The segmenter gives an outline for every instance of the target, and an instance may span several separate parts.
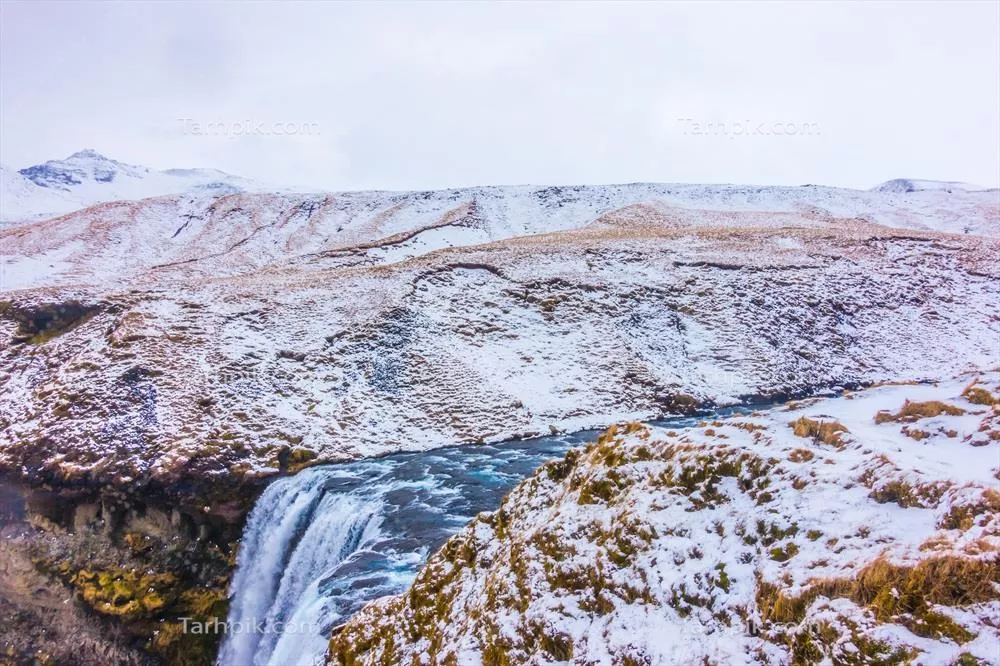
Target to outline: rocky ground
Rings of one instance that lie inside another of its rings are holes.
[[[219,636],[185,634],[180,617],[202,622],[227,614],[227,583],[233,566],[237,533],[211,533],[178,510],[167,511],[150,502],[144,503],[105,493],[70,492],[66,488],[25,486],[7,477],[2,484],[7,510],[0,520],[3,539],[0,554],[0,664],[205,664],[213,662]]]
[[[1000,372],[930,385],[888,385],[832,399],[808,400],[748,416],[735,416],[673,431],[633,423],[611,428],[594,443],[546,465],[512,492],[497,511],[481,514],[431,558],[408,593],[373,602],[334,634],[328,655],[331,664],[630,664],[996,664],[1000,642],[1000,466]]]

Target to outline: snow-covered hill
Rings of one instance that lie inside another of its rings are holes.
[[[21,219],[33,219],[42,217],[46,213],[62,212],[75,210],[81,207],[81,203],[64,191],[41,187],[6,165],[0,165],[0,229],[9,221]]]
[[[650,417],[710,401],[811,392],[823,387],[903,378],[921,379],[997,365],[1000,238],[895,228],[803,207],[795,191],[637,185],[549,190],[497,188],[407,194],[174,196],[129,203],[112,203],[0,233],[7,304],[0,326],[0,414],[4,419],[0,466],[36,474],[108,480],[150,478],[169,485],[180,475],[259,475],[277,472],[291,449],[305,459],[340,459],[557,429],[578,429],[628,417]],[[915,227],[941,226],[943,218],[889,204],[866,209],[865,218],[905,220]],[[973,198],[956,214],[967,225],[986,228],[996,210]],[[854,210],[858,202],[828,194],[827,208]]]
[[[212,169],[171,169],[159,172],[145,167],[126,164],[106,157],[93,150],[88,149],[77,152],[62,160],[52,160],[16,171],[4,165],[0,193],[0,220],[9,224],[14,221],[37,219],[47,214],[65,213],[101,202],[138,199],[182,192],[203,192],[226,193],[261,190],[261,186],[253,181]]]
[[[1000,440],[1000,373],[927,386],[886,386],[834,399],[809,401],[748,416],[735,416],[674,430],[632,424],[610,429],[597,442],[546,465],[515,489],[495,512],[481,513],[431,558],[406,594],[376,600],[333,634],[329,662],[341,666],[389,664],[581,664],[594,665],[977,664],[996,663],[1000,609],[1000,494],[996,489]]]
[[[1000,367],[1000,205],[995,192],[865,192],[832,188],[632,184],[582,187],[482,187],[425,192],[281,193],[204,188],[136,200],[107,202],[0,230],[0,476],[38,491],[36,523],[53,532],[93,523],[107,539],[129,549],[149,538],[231,548],[246,510],[266,479],[311,464],[557,431],[574,431],[626,419],[644,419],[741,401],[764,401],[886,381],[937,379]],[[114,166],[101,170],[36,172],[53,186],[72,178],[91,189],[157,178]],[[72,191],[9,179],[25,201],[43,192],[74,197]],[[136,643],[173,636],[159,622],[136,628]],[[151,566],[133,554],[105,564],[134,572]],[[76,573],[69,580],[96,601],[118,589],[96,590]],[[73,546],[76,568],[88,568],[92,541]],[[157,565],[194,570],[186,562]]]

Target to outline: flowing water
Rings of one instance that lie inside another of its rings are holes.
[[[405,591],[428,556],[480,511],[496,509],[505,494],[542,463],[594,438],[594,431],[501,444],[454,447],[312,468],[274,482],[262,494],[247,520],[232,586],[229,625],[219,656],[219,666],[311,665],[323,662],[331,630],[372,599]],[[677,427],[690,424],[698,419],[673,419],[664,423]]]

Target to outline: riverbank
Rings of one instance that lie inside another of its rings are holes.
[[[7,515],[20,517],[9,524],[12,536],[4,550],[6,584],[23,586],[30,579],[73,611],[72,626],[80,625],[71,641],[61,636],[23,641],[25,622],[11,624],[5,640],[21,659],[36,654],[55,656],[82,639],[92,645],[93,664],[115,653],[122,663],[213,664],[220,646],[229,639],[217,631],[185,632],[181,622],[209,624],[216,622],[251,624],[294,620],[304,631],[286,636],[271,634],[265,650],[293,659],[308,653],[315,657],[323,654],[331,630],[376,596],[401,593],[415,577],[425,557],[478,512],[492,510],[511,487],[545,461],[596,438],[597,430],[580,433],[433,449],[423,453],[399,453],[331,466],[317,465],[236,489],[217,486],[203,497],[174,495],[173,504],[152,491],[140,501],[113,489],[102,494],[92,488],[15,487],[8,479]],[[716,409],[685,403],[696,415],[658,421],[654,428],[679,428],[777,406],[758,395],[747,406]],[[46,603],[39,607],[24,596],[12,595],[10,615],[44,623]],[[262,648],[253,632],[235,637],[228,654],[233,664]],[[338,584],[318,592],[318,579],[341,576]],[[330,519],[325,503],[347,503]],[[265,549],[275,561],[254,562]],[[303,540],[314,524],[318,538]],[[817,397],[797,395],[789,404]],[[197,484],[178,485],[191,494]],[[295,509],[274,509],[295,501]],[[288,580],[283,568],[294,563]],[[74,657],[88,663],[84,651]]]

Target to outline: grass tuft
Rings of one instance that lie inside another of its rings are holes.
[[[965,409],[939,401],[912,402],[906,399],[902,408],[895,415],[887,410],[879,411],[874,418],[876,424],[891,422],[913,423],[920,419],[937,417],[943,414],[955,416],[965,414]]]
[[[975,385],[974,381],[963,389],[962,395],[967,401],[973,404],[989,406],[993,405],[1000,404],[1000,397],[995,397],[989,390]]]
[[[947,637],[960,644],[973,640],[973,635],[934,607],[961,607],[1000,599],[996,585],[1000,582],[1000,558],[984,560],[948,555],[924,560],[913,566],[895,565],[882,558],[870,563],[853,578],[833,578],[816,580],[803,594],[795,596],[787,595],[775,584],[759,581],[756,597],[762,618],[766,623],[789,624],[801,623],[810,604],[819,597],[846,598],[870,610],[878,621],[900,623],[919,636],[934,638]]]
[[[789,424],[796,436],[811,438],[815,441],[841,448],[844,444],[841,435],[849,432],[846,426],[836,421],[828,421],[816,420],[803,416]]]

